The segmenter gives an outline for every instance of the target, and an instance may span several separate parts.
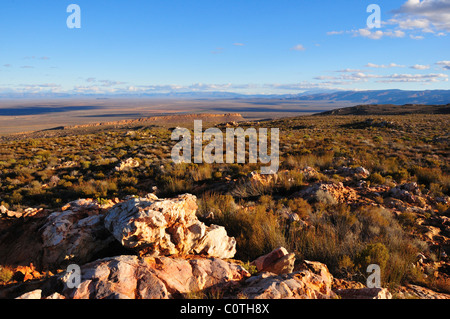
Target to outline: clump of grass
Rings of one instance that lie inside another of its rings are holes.
[[[378,173],[374,173],[369,176],[369,181],[372,183],[370,184],[381,185],[385,184],[386,180],[381,174]]]
[[[274,249],[281,246],[285,246],[285,240],[283,227],[279,222],[277,216],[271,212],[267,212],[266,208],[261,205],[257,205],[253,210],[249,211],[242,209],[233,214],[229,214],[222,222],[231,235],[235,237],[237,241],[237,253],[236,257],[242,260],[253,260],[262,255],[269,253]]]
[[[174,177],[166,177],[163,181],[162,191],[166,194],[168,195],[172,195],[186,193],[190,192],[192,189],[192,184],[190,180]]]
[[[373,244],[369,244],[356,256],[355,261],[357,266],[361,271],[365,271],[369,265],[374,264],[378,265],[380,268],[382,274],[385,271],[387,263],[389,259],[389,252],[385,245],[381,243],[377,243]]]
[[[225,195],[213,193],[205,193],[198,199],[198,207],[197,214],[201,217],[205,217],[212,213],[218,218],[222,218],[223,215],[233,213],[237,210],[237,206],[234,199],[231,195]]]
[[[299,217],[299,218],[303,219],[307,218],[310,214],[312,210],[312,208],[310,204],[305,199],[298,197],[299,198],[287,199],[283,199],[278,202],[282,204],[288,208],[289,208],[292,213],[296,213]]]
[[[429,167],[414,166],[413,169],[414,174],[417,178],[417,182],[420,184],[424,184],[425,185],[430,186],[431,183],[440,183],[442,178],[443,174],[442,170],[438,167],[428,168]]]
[[[205,194],[199,201],[199,214],[204,217],[212,211],[214,216],[209,222],[225,227],[229,236],[235,237],[237,242],[237,253],[236,258],[245,261],[253,260],[260,256],[268,253],[277,247],[285,245],[284,230],[282,223],[280,223],[277,216],[272,210],[268,210],[265,204],[258,204],[245,207],[238,207],[230,195],[225,195]]]
[[[256,266],[251,264],[250,261],[245,262],[247,263],[243,263],[242,267],[247,270],[250,274],[250,275],[254,275],[258,273],[257,267]]]
[[[320,189],[316,192],[315,197],[315,198],[317,201],[319,203],[327,205],[336,205],[338,202],[330,193],[325,191],[321,189]]]
[[[289,248],[297,253],[300,258],[319,261],[327,264],[331,272],[335,274],[358,271],[365,272],[365,267],[371,263],[379,264],[382,269],[382,280],[385,285],[396,285],[415,278],[419,276],[414,272],[412,265],[418,252],[423,248],[419,243],[411,240],[402,229],[400,225],[388,211],[372,206],[353,208],[344,204],[336,205],[330,205],[316,204],[308,219],[312,227],[305,228],[292,226],[287,236]]]

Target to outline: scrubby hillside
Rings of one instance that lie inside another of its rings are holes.
[[[419,114],[450,114],[450,104],[444,105],[429,105],[409,104],[403,105],[381,104],[370,104],[368,105],[359,105],[352,107],[342,108],[330,111],[324,112],[323,111],[322,115],[396,115]]]
[[[0,212],[0,297],[15,297],[31,291],[35,297],[61,297],[212,298],[216,297],[277,298],[337,298],[379,297],[410,298],[447,298],[450,291],[450,240],[449,115],[397,116],[313,116],[262,122],[223,123],[217,127],[271,127],[280,129],[280,171],[273,175],[259,175],[259,164],[173,164],[170,157],[173,144],[168,126],[130,127],[99,130],[92,132],[74,132],[43,138],[39,135],[3,140],[0,144]],[[68,279],[64,269],[70,263],[79,263],[84,274],[96,273],[98,277],[82,277],[83,290],[66,290],[64,285]],[[367,264],[377,264],[381,267],[382,285],[389,290],[365,291]],[[183,285],[172,280],[174,268],[181,272]],[[291,285],[289,290],[276,290],[286,279]],[[151,215],[134,218],[134,211]],[[265,262],[257,262],[258,258],[270,253]],[[130,228],[144,230],[141,234],[130,232]],[[276,273],[267,276],[266,269]]]

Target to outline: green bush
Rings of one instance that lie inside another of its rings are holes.
[[[386,268],[386,266],[389,259],[389,252],[385,245],[381,243],[374,244],[369,244],[356,256],[355,260],[355,264],[360,268],[363,273],[370,264],[375,264],[379,266],[382,273]]]
[[[381,185],[385,184],[386,180],[381,174],[377,173],[374,173],[369,176],[369,181],[373,184],[377,185]]]
[[[435,167],[431,168],[426,167],[414,166],[413,169],[414,174],[417,178],[418,185],[419,184],[423,184],[429,187],[431,183],[440,183],[443,176],[444,175],[442,171],[439,167]]]

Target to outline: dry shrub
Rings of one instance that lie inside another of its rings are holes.
[[[386,210],[372,206],[352,208],[346,205],[320,205],[310,214],[309,221],[312,227],[305,228],[301,227],[291,227],[287,237],[289,248],[297,253],[303,259],[320,261],[326,264],[332,273],[337,274],[342,273],[342,268],[349,270],[355,266],[364,274],[367,263],[378,263],[382,269],[382,282],[387,285],[395,285],[414,279],[419,275],[414,272],[412,265],[418,253],[423,249],[419,242],[413,241],[408,237],[394,217]]]
[[[441,183],[441,181],[443,177],[443,173],[441,169],[438,167],[429,168],[427,167],[414,166],[413,169],[414,174],[417,178],[417,182],[420,184],[424,184],[428,186],[432,183],[442,184]]]
[[[225,215],[221,222],[228,231],[230,235],[235,237],[237,241],[237,253],[236,257],[242,260],[253,260],[260,256],[268,253],[278,247],[285,245],[285,241],[283,229],[275,215],[271,212],[267,212],[265,207],[261,205],[257,205],[254,209],[248,211],[241,209],[233,213]]]
[[[235,237],[237,242],[237,253],[236,258],[245,261],[253,260],[260,256],[268,253],[277,247],[285,245],[285,241],[283,227],[279,222],[277,216],[271,211],[267,211],[266,204],[261,204],[244,208],[236,205],[233,199],[230,195],[226,195],[204,194],[199,201],[199,214],[204,217],[213,211],[214,218],[208,222],[226,227],[229,236]]]

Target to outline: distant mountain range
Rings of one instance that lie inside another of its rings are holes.
[[[167,93],[137,94],[97,95],[93,94],[79,95],[64,93],[58,93],[20,94],[14,93],[0,94],[0,99],[15,99],[26,98],[30,99],[49,98],[95,98],[99,99],[128,98],[138,97],[141,98],[165,98],[188,99],[270,99],[290,101],[301,101],[348,102],[358,104],[393,104],[397,105],[412,104],[427,104],[431,105],[446,104],[450,103],[450,90],[432,90],[416,91],[394,90],[371,90],[369,91],[327,91],[318,93],[316,92],[306,92],[299,94],[289,94],[279,95],[275,94],[269,95],[263,95],[259,94],[249,95],[230,92],[173,92]]]
[[[450,103],[450,90],[438,90],[416,91],[390,90],[376,90],[372,91],[343,91],[328,93],[323,93],[308,95],[304,95],[297,97],[299,99],[309,101],[343,101],[352,102],[360,104],[394,104],[398,105],[411,104],[445,104]]]

